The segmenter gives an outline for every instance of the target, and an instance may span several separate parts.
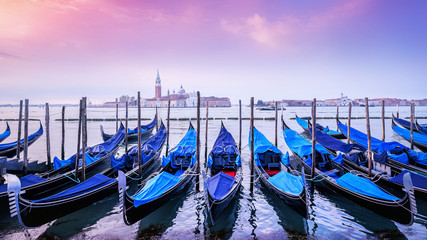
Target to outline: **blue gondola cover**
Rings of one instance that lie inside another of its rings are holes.
[[[166,133],[167,131],[164,125],[162,125],[153,137],[146,141],[141,147],[141,159],[143,164],[153,157],[156,153],[162,146],[166,137]],[[111,156],[111,166],[114,167],[115,171],[122,169],[132,169],[133,165],[137,160],[138,156],[138,149],[137,145],[129,149],[127,153],[116,159],[114,156]]]
[[[406,174],[404,173],[409,173],[412,181],[413,186],[424,189],[427,189],[427,177],[419,174],[417,174],[407,170],[403,170],[400,174],[394,177],[389,179],[390,182],[395,182],[403,185],[403,176]]]
[[[398,126],[393,126],[393,130],[398,134],[404,138],[409,141],[411,140],[411,135],[410,130],[405,129]],[[413,131],[413,138],[414,142],[420,143],[426,145],[427,145],[427,135],[421,134],[417,132]]]
[[[75,154],[69,158],[65,160],[62,160],[56,157],[55,156],[53,161],[54,163],[54,168],[55,170],[65,166],[70,165],[73,170],[75,168],[76,154]],[[88,165],[98,160],[100,158],[94,158],[90,156],[90,155],[86,153],[86,157],[85,162],[86,160],[86,165]],[[79,166],[82,166],[82,155],[80,155],[79,160]]]
[[[207,162],[208,167],[211,167],[213,163],[213,158],[214,156],[225,155],[232,155],[237,156],[235,162],[237,166],[241,166],[241,159],[234,139],[231,134],[227,131],[225,127],[222,126],[219,134],[213,146],[212,150],[208,156],[208,164]]]
[[[42,199],[36,200],[32,200],[32,202],[37,203],[42,203],[56,201],[81,195],[97,189],[116,181],[118,180],[114,179],[105,176],[101,174],[97,174],[86,181],[57,194]]]
[[[372,150],[376,152],[381,153],[385,151],[389,151],[393,150],[397,148],[401,150],[406,149],[407,149],[407,147],[397,142],[384,142],[376,138],[372,137],[371,138],[371,144]],[[368,148],[368,143],[366,134],[357,130],[353,128],[350,128],[351,133],[350,134],[350,138],[354,141],[362,145],[363,147]],[[341,123],[338,123],[338,127],[341,132],[346,136],[348,136],[347,131],[347,126]]]
[[[154,127],[157,123],[157,117],[155,117],[149,124],[141,126],[141,133],[146,131]],[[128,129],[128,134],[137,134],[138,132],[138,127],[137,127],[133,129]]]
[[[257,166],[261,166],[260,157],[259,159],[259,154],[265,153],[269,151],[276,153],[281,154],[281,162],[288,166],[289,162],[289,158],[286,158],[286,154],[285,156],[279,149],[269,142],[265,136],[259,131],[255,128],[254,129],[254,151],[255,155],[254,159]],[[250,130],[249,135],[249,147],[251,150],[251,132]]]
[[[207,181],[209,194],[213,197],[214,200],[219,200],[226,196],[234,184],[235,178],[226,174],[222,172],[219,172],[219,173],[210,178],[209,177]]]
[[[303,187],[304,187],[302,178],[298,176],[293,175],[284,171],[282,171],[272,177],[268,178],[268,181],[277,188],[284,192],[285,192],[293,194],[298,195],[303,191]]]
[[[43,182],[47,180],[47,179],[36,176],[32,174],[30,174],[25,176],[21,178],[20,177],[21,184],[21,188],[35,184]],[[6,192],[7,190],[7,184],[3,184],[1,185],[0,186],[0,193],[2,192]]]
[[[36,138],[40,137],[43,133],[43,129],[41,124],[40,122],[40,127],[38,131],[28,136],[28,141],[32,141],[35,137]],[[17,146],[17,141],[14,141],[14,142],[2,144],[0,144],[0,151],[3,150]],[[24,139],[21,139],[20,142],[20,144],[22,144],[24,143]]]
[[[192,156],[190,167],[194,165],[196,162],[196,131],[193,129],[189,129],[184,137],[169,154],[168,157],[162,157],[162,166],[166,166],[171,160],[177,157],[185,157]],[[176,167],[173,162],[171,163],[172,167]]]
[[[289,148],[294,152],[298,154],[298,156],[303,157],[307,156],[312,154],[312,143],[305,139],[301,136],[295,131],[290,129],[284,129],[283,132],[284,138]],[[315,144],[315,150],[321,154],[329,154],[329,153],[324,147],[319,144]]]
[[[365,195],[373,197],[380,199],[393,201],[397,201],[400,199],[387,193],[382,190],[374,183],[366,178],[360,177],[350,173],[346,173],[338,179],[337,180],[337,184],[352,191]]]
[[[316,141],[320,143],[323,146],[329,149],[346,153],[350,152],[353,148],[355,144],[347,144],[335,138],[328,135],[323,132],[316,129]],[[312,133],[312,129],[309,129],[310,133]]]
[[[162,173],[149,180],[140,191],[139,191],[132,196],[134,200],[134,206],[137,207],[148,202],[152,201],[160,196],[169,189],[176,185],[182,178],[173,175],[167,172],[162,172]]]
[[[10,128],[7,122],[6,121],[7,127],[7,129],[1,134],[0,135],[0,142],[6,138],[10,136],[11,130],[10,132]]]

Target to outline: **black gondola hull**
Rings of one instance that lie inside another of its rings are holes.
[[[242,178],[240,176],[240,179],[231,191],[224,197],[222,201],[215,201],[209,193],[209,205],[213,220],[216,221],[223,211],[227,208],[231,201],[232,201],[239,190],[241,186],[241,182]]]
[[[363,195],[355,193],[343,187],[332,181],[327,178],[323,179],[319,185],[327,188],[342,195],[348,199],[382,216],[402,224],[409,225],[413,224],[413,213],[409,211],[411,207],[409,196],[407,193],[404,197],[398,201],[388,201],[377,199]],[[310,173],[312,168],[306,164],[295,152],[294,154],[297,159],[303,164],[305,172]],[[318,171],[316,168],[315,177],[319,175]]]
[[[307,218],[308,214],[308,211],[306,201],[306,189],[305,187],[300,195],[294,195],[288,194],[285,192],[280,191],[276,188],[269,182],[267,178],[264,177],[260,170],[256,166],[257,172],[257,174],[260,175],[261,182],[279,198],[286,204],[304,217]]]
[[[158,198],[149,202],[144,204],[137,207],[134,206],[134,202],[131,196],[126,193],[123,200],[124,202],[124,210],[123,208],[124,214],[123,214],[125,225],[131,225],[138,221],[147,216],[162,206],[167,202],[171,200],[173,197],[184,189],[193,177],[193,175],[188,175],[170,190],[169,190]]]

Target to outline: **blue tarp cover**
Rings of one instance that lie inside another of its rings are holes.
[[[113,150],[124,140],[125,134],[125,130],[123,125],[121,125],[118,131],[109,139],[103,143],[88,148],[86,151],[88,153],[92,156],[96,158],[100,158],[104,156]]]
[[[336,180],[339,185],[352,191],[368,196],[374,197],[380,199],[393,201],[397,201],[400,199],[396,197],[387,193],[382,190],[374,183],[366,178],[360,177],[350,173],[346,173],[338,179]]]
[[[215,200],[221,200],[231,189],[234,183],[235,179],[235,178],[224,173],[223,172],[219,172],[219,173],[215,175],[212,177],[208,178],[207,183],[208,187],[208,191],[211,197]]]
[[[1,134],[0,135],[0,142],[9,136],[10,136],[11,130],[10,132],[10,128],[8,124],[9,123],[5,123],[7,124],[7,129]]]
[[[303,184],[302,177],[296,176],[285,171],[282,171],[272,177],[269,178],[268,181],[277,188],[284,192],[293,194],[298,195],[302,192],[303,188]]]
[[[286,143],[291,150],[297,154],[302,158],[304,157],[312,154],[312,143],[305,139],[301,136],[295,131],[290,129],[284,129],[283,132],[284,138]],[[330,154],[324,147],[319,144],[316,144],[315,147],[316,151],[317,151],[321,154]]]
[[[399,124],[405,127],[410,128],[410,126],[411,122],[400,118],[395,118],[397,117],[393,118],[394,121]],[[415,128],[415,123],[413,126],[414,130]]]
[[[194,165],[196,162],[196,144],[197,146],[196,139],[196,131],[193,129],[189,129],[186,134],[172,151],[169,154],[167,158],[163,156],[162,161],[162,166],[166,166],[171,160],[171,159],[175,158],[179,156],[183,157],[187,156],[192,156],[191,164],[190,167]],[[173,164],[172,162],[172,167],[174,167]]]
[[[134,206],[137,207],[148,202],[152,201],[160,196],[169,189],[176,185],[182,178],[173,175],[167,172],[163,172],[151,179],[145,184],[143,188],[131,197],[134,199]]]
[[[254,159],[257,166],[261,166],[260,160],[259,158],[259,154],[265,153],[269,151],[276,153],[281,154],[281,160],[284,165],[288,165],[289,163],[289,158],[286,159],[286,157],[279,149],[269,142],[265,136],[259,131],[254,127],[254,147],[255,159]],[[251,150],[251,140],[251,131],[249,131],[249,147]]]
[[[20,177],[21,184],[21,188],[35,184],[46,181],[48,179],[43,178],[30,174],[25,176],[21,178]],[[7,190],[7,184],[2,184],[4,185],[0,185],[0,193],[2,192],[6,192]]]
[[[141,159],[143,164],[153,157],[156,153],[162,146],[166,138],[166,134],[167,130],[163,124],[162,125],[153,137],[146,141],[141,147]],[[114,167],[115,171],[122,169],[132,169],[134,162],[136,162],[138,158],[138,146],[136,145],[129,149],[127,153],[116,159],[112,154],[111,159],[111,166]]]
[[[398,126],[393,126],[393,130],[398,134],[410,142],[411,138],[410,130],[402,128]],[[413,138],[414,142],[420,143],[422,144],[427,145],[427,135],[426,135],[413,131]]]
[[[323,132],[327,134],[339,134],[341,133],[330,129],[329,128],[328,126],[324,127],[319,124],[316,124],[316,129],[318,129]],[[310,129],[312,128],[308,128],[308,122],[305,120],[297,117],[296,119],[297,123],[303,128],[306,129]]]
[[[55,170],[68,165],[71,164],[71,168],[73,169],[75,168],[76,154],[65,160],[62,160],[56,157],[54,157],[54,168]],[[86,165],[88,165],[94,162],[100,158],[94,158],[90,156],[90,155],[86,153],[86,157],[85,162],[86,160]],[[79,166],[82,166],[82,155],[80,155],[79,158]]]
[[[234,139],[231,134],[227,131],[225,127],[222,126],[220,132],[208,157],[208,167],[211,167],[213,162],[213,158],[214,156],[225,155],[238,155],[236,158],[236,164],[237,166],[241,166],[241,161],[239,152],[238,152],[236,144]]]
[[[99,173],[84,182],[81,183],[64,191],[54,195],[38,200],[33,200],[32,202],[38,203],[42,203],[56,201],[81,195],[97,189],[116,181],[118,180],[114,179],[105,176]]]
[[[403,177],[405,173],[409,173],[410,174],[413,186],[424,189],[427,189],[427,177],[422,175],[411,172],[407,170],[403,170],[400,174],[394,177],[389,179],[390,182],[395,182],[403,185]]]
[[[348,153],[349,152],[353,149],[354,145],[355,144],[347,144],[335,138],[328,135],[323,132],[316,129],[316,141],[320,143],[323,146],[327,148],[335,151],[339,151],[344,153]],[[312,133],[312,129],[309,129],[310,133]]]
[[[376,152],[381,153],[385,151],[389,151],[398,148],[402,150],[407,148],[407,147],[397,142],[384,142],[378,139],[371,136],[371,144],[372,150]],[[368,148],[368,143],[366,134],[355,129],[350,127],[350,138],[361,145],[366,148]],[[347,131],[347,126],[341,123],[338,123],[338,127],[341,132],[346,136],[348,136]]]
[[[43,133],[43,129],[41,124],[40,122],[40,127],[38,131],[28,136],[28,141],[31,141],[36,138],[40,137]],[[3,150],[15,147],[18,144],[17,141],[14,141],[14,142],[2,144],[0,144],[0,151]],[[24,139],[21,139],[20,142],[20,144],[22,144],[24,143]]]
[[[141,128],[141,133],[142,133],[154,127],[157,123],[157,117],[155,117],[150,123],[146,125],[142,125]],[[132,134],[137,134],[138,132],[138,127],[137,127],[133,129],[128,129],[128,133],[129,135]]]
[[[106,141],[105,142],[86,149],[86,166],[93,162],[101,158],[107,154],[112,151],[124,140],[125,134],[124,126],[122,124],[116,134]],[[62,160],[56,157],[54,159],[54,169],[58,169],[67,165],[71,164],[72,169],[75,166],[76,154],[65,160]],[[80,150],[79,161],[79,166],[81,166],[82,150]]]

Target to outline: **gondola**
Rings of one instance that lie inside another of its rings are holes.
[[[335,138],[340,139],[345,139],[345,135],[340,132],[329,129],[329,127],[328,126],[324,127],[321,125],[317,123],[316,124],[316,128]],[[303,129],[306,134],[309,134],[308,127],[308,123],[304,119],[300,118],[296,115],[295,114],[295,118],[297,122]]]
[[[207,204],[206,211],[209,216],[211,224],[214,225],[217,219],[226,208],[239,190],[242,182],[242,168],[240,151],[238,150],[234,139],[221,122],[221,127],[220,132],[208,157],[208,161],[206,171],[206,176],[203,171],[203,175],[205,186],[205,200]]]
[[[427,152],[427,135],[425,135],[421,133],[413,131],[413,144],[419,149],[424,152]],[[406,141],[411,142],[411,131],[404,128],[402,128],[396,125],[396,124],[393,119],[392,122],[392,127],[393,131],[406,140]]]
[[[17,141],[13,141],[15,142],[0,144],[0,156],[12,157],[16,155],[17,153],[18,144]],[[28,136],[28,146],[29,146],[35,142],[43,133],[43,128],[41,123],[40,121],[40,126],[38,130],[34,133]],[[23,150],[24,148],[24,139],[21,139],[19,144],[20,150]]]
[[[30,174],[25,176],[20,179],[21,183],[21,189],[24,193],[21,194],[23,198],[35,200],[47,197],[62,190],[75,185],[81,180],[79,179],[75,180],[75,165],[76,157],[74,156],[66,160],[56,160],[57,164],[57,168],[41,174],[34,175]],[[105,169],[105,163],[110,160],[110,156],[115,154],[123,140],[125,134],[123,125],[121,125],[120,129],[112,138],[105,142],[88,148],[85,154],[87,160],[85,168],[85,175],[88,178]],[[8,213],[8,203],[7,184],[0,185],[0,215],[4,215]],[[81,176],[82,172],[82,168],[78,167],[78,176]],[[80,161],[79,160],[81,166],[81,157],[79,157]],[[59,162],[62,165],[58,165]]]
[[[400,199],[386,192],[371,181],[367,179],[345,171],[340,165],[342,162],[342,155],[335,157],[330,154],[325,148],[316,143],[315,147],[316,151],[315,174],[314,179],[320,182],[320,186],[330,189],[342,195],[352,201],[378,214],[404,225],[412,225],[414,216],[417,212],[416,205],[412,183],[409,174],[404,175],[404,184],[406,193],[404,197]],[[304,139],[296,132],[290,129],[282,119],[283,133],[285,141],[302,166],[303,165],[306,172],[311,172],[312,162],[311,156],[312,152],[312,143]]]
[[[387,163],[391,165],[427,175],[427,153],[422,153],[414,151],[403,145],[397,142],[385,142],[371,136],[371,141],[372,151],[373,151],[379,154],[387,154]],[[367,135],[364,133],[353,128],[350,128],[350,139],[368,149]],[[339,129],[343,134],[347,136],[348,127],[341,123],[337,118],[337,124]]]
[[[398,118],[393,115],[395,114],[392,114],[392,121],[395,123],[397,123],[404,128],[408,130],[410,130],[411,126],[411,122],[404,119]],[[427,135],[427,126],[421,126],[416,120],[413,126],[413,131],[426,135]]]
[[[254,167],[262,183],[284,202],[293,209],[307,219],[308,214],[307,197],[306,187],[304,175],[293,169],[289,163],[289,154],[283,154],[278,148],[271,144],[263,134],[254,127]],[[252,148],[249,137],[249,147]]]
[[[6,122],[7,127],[5,131],[1,134],[0,135],[0,142],[1,142],[7,138],[8,137],[9,137],[11,132],[10,129],[8,122]]]
[[[141,137],[143,138],[147,137],[151,134],[157,123],[157,116],[154,117],[154,118],[149,124],[141,126]],[[133,129],[128,129],[128,138],[127,136],[128,141],[136,141],[138,137],[138,127],[137,127]],[[101,134],[104,141],[106,141],[114,135],[105,133],[102,125],[100,125]]]
[[[400,191],[403,187],[403,178],[404,174],[409,173],[412,181],[416,197],[419,198],[427,199],[427,177],[424,175],[409,171],[397,166],[391,165],[387,162],[387,155],[385,151],[383,154],[373,154],[372,169],[371,177],[369,179],[383,185],[386,185]],[[368,161],[366,156],[367,152],[367,149],[357,143],[347,144],[328,135],[316,128],[316,141],[324,147],[336,157],[340,154],[342,154],[343,166],[356,175],[363,175],[368,178]],[[313,129],[309,129],[310,135]],[[309,121],[309,126],[311,125]]]
[[[138,176],[138,167],[133,168],[133,161],[129,168],[128,163],[132,160],[137,158],[134,153],[138,146],[135,146],[120,158],[116,159],[112,155],[111,167],[101,173],[99,173],[85,181],[77,185],[66,190],[39,200],[33,200],[27,199],[20,195],[20,183],[18,178],[9,176],[8,194],[14,199],[10,203],[11,209],[15,209],[18,216],[19,221],[23,227],[28,228],[37,227],[90,205],[112,194],[117,191],[118,181],[117,182],[118,169],[131,169],[125,174],[131,180]],[[158,133],[141,146],[143,164],[140,169],[145,170],[152,166],[154,161],[159,158],[163,144],[166,138],[166,129],[162,123]]]
[[[157,171],[152,174],[145,180],[141,184],[141,186],[132,196],[126,192],[126,177],[120,177],[125,174],[119,170],[119,190],[120,204],[122,208],[124,221],[126,225],[131,225],[153,212],[164,204],[183,189],[193,178],[196,174],[196,132],[190,122],[189,129],[184,137],[170,153],[167,157],[162,157],[162,167]]]

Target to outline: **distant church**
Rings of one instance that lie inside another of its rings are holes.
[[[187,94],[185,90],[181,84],[180,88],[177,94],[174,89],[171,95],[168,89],[167,96],[162,96],[161,81],[159,73],[159,70],[157,70],[157,76],[155,80],[155,93],[154,98],[147,99],[143,99],[142,105],[145,107],[167,107],[169,100],[171,107],[197,107],[197,96],[196,92],[188,93]],[[205,97],[201,97],[201,106],[205,107],[207,102],[211,107],[231,107],[231,103],[229,98]]]

